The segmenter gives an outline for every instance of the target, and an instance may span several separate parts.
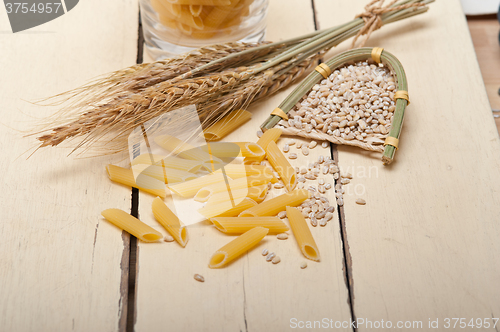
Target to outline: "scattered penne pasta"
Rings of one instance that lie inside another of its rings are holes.
[[[241,234],[255,227],[263,227],[268,229],[270,234],[277,234],[285,232],[289,230],[288,226],[278,217],[250,217],[246,218],[234,217],[218,217],[210,219],[210,220],[215,226],[218,230],[224,233],[231,234]]]
[[[206,129],[205,129],[203,133],[205,137],[208,141],[214,141],[219,140],[226,136],[246,122],[251,119],[252,115],[251,113],[245,110],[237,110],[227,114],[218,121]],[[220,10],[215,7],[208,15],[206,19],[208,22],[211,18],[211,15],[215,15],[212,12]]]
[[[206,202],[210,196],[217,193],[233,191],[237,190],[265,184],[275,181],[275,177],[264,173],[250,176],[244,178],[240,178],[235,180],[231,180],[213,184],[209,186],[201,188],[194,197],[194,200],[200,202]]]
[[[300,189],[295,190],[273,198],[258,205],[252,207],[246,210],[239,214],[239,217],[253,217],[274,216],[278,214],[279,212],[284,211],[287,206],[297,206],[310,197],[310,194],[308,190]]]
[[[241,235],[218,250],[214,253],[210,259],[209,268],[221,268],[242,255],[254,247],[268,234],[269,230],[265,228],[261,227],[255,227]]]
[[[153,242],[157,241],[163,237],[162,234],[152,228],[131,215],[122,210],[113,208],[102,211],[101,213],[104,218],[118,227],[133,235],[139,239],[145,242]]]
[[[249,142],[243,142],[241,143],[234,143],[239,146],[241,151],[241,155],[245,158],[245,161],[257,161],[259,162],[263,160],[266,154],[265,150],[259,145],[257,143]]]
[[[214,156],[218,158],[231,158],[233,159],[237,157],[241,157],[241,153],[240,148],[237,143],[227,142],[216,142],[208,143],[200,147],[201,150]]]
[[[142,191],[150,193],[156,196],[159,196],[163,198],[166,197],[166,191],[164,182],[149,176],[141,174],[134,180],[134,175],[132,170],[113,165],[106,165],[106,170],[109,177],[112,181],[136,188]]]
[[[261,161],[265,156],[265,150],[261,146],[256,143],[250,142],[213,142],[199,148],[204,151],[218,158],[230,158],[243,157],[247,160],[252,160]]]
[[[194,180],[184,182],[168,186],[170,190],[179,196],[187,198],[189,197],[193,197],[201,188],[209,186],[213,184],[224,182],[224,177],[222,173],[214,173],[216,174],[211,174],[200,177]]]
[[[214,205],[222,203],[226,201],[231,201],[231,199],[236,202],[240,202],[243,198],[247,197],[259,203],[265,199],[268,189],[267,183],[262,185],[256,186],[231,191],[230,193],[226,191],[221,192],[211,195],[207,201],[207,206]]]
[[[142,174],[162,181],[167,184],[171,184],[193,180],[198,178],[195,174],[188,172],[176,169],[166,168],[160,166],[140,164],[132,166],[133,174]]]
[[[304,256],[309,259],[316,261],[320,261],[320,256],[319,251],[312,235],[305,219],[301,212],[298,209],[288,206],[287,205],[286,210],[288,219],[293,233],[296,239],[300,249]]]
[[[219,158],[215,157],[199,148],[193,146],[189,144],[184,142],[177,138],[169,135],[162,135],[155,137],[155,141],[158,145],[166,150],[175,154],[179,157],[190,160],[195,160],[204,162],[205,164],[214,165],[223,165],[223,162]],[[212,170],[216,170],[213,167]]]
[[[272,141],[276,143],[280,137],[282,133],[282,129],[278,128],[273,128],[264,132],[257,142],[257,144],[261,146],[263,149],[267,151],[267,147],[270,141],[271,142]]]
[[[274,141],[270,141],[267,146],[266,151],[267,158],[271,165],[277,171],[281,178],[284,184],[288,191],[292,191],[295,187],[297,183],[296,173],[294,169],[283,154],[279,149]]]
[[[154,215],[156,219],[172,236],[182,247],[185,247],[188,241],[187,228],[180,222],[179,218],[167,207],[167,205],[158,197],[153,200],[152,206],[152,210]]]
[[[172,156],[166,157],[161,155],[151,154],[142,154],[132,160],[131,165],[144,164],[153,165],[187,171],[188,172],[196,172],[203,168],[208,170],[210,166],[205,164],[201,161],[185,159]]]
[[[198,210],[199,213],[208,219],[215,217],[231,217],[238,216],[241,212],[250,208],[257,205],[255,201],[247,197],[234,206],[234,202],[228,201],[219,204],[206,206]]]
[[[227,175],[228,176],[233,179],[237,179],[239,178],[246,177],[254,175],[266,174],[273,177],[275,179],[272,168],[265,165],[254,165],[232,164],[228,164],[224,166],[224,170]]]

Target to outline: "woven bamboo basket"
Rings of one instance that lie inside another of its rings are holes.
[[[269,118],[261,125],[261,129],[264,131],[278,125],[283,128],[283,135],[298,136],[318,140],[328,141],[335,144],[355,146],[370,151],[382,153],[382,160],[385,166],[389,164],[394,160],[395,153],[398,147],[406,107],[409,103],[407,81],[403,66],[395,56],[381,48],[360,48],[344,52],[324,63],[319,65],[271,114]],[[394,94],[395,104],[395,108],[389,132],[385,134],[374,133],[367,136],[362,141],[357,139],[349,140],[322,132],[314,129],[310,132],[291,126],[288,121],[288,114],[301,99],[317,84],[328,77],[336,69],[352,63],[366,60],[385,64],[394,76],[397,90]]]

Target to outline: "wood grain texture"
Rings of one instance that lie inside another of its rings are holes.
[[[321,253],[322,261],[318,263],[304,259],[292,235],[285,241],[279,240],[274,236],[267,236],[255,249],[223,269],[214,270],[207,268],[211,254],[235,237],[222,234],[207,222],[188,226],[190,240],[184,250],[176,243],[148,244],[140,243],[137,297],[137,316],[136,331],[161,331],[168,328],[179,331],[292,331],[291,319],[295,318],[299,321],[328,319],[348,321],[350,317],[347,289],[344,278],[342,246],[337,214],[325,227],[310,227]],[[272,0],[270,3],[267,40],[280,40],[314,30],[312,7],[309,1]],[[255,105],[250,109],[254,117],[237,131],[226,137],[224,141],[257,141],[256,131],[269,114],[292,89],[288,90]],[[139,207],[142,219],[165,234],[160,225],[155,222],[151,210],[152,195],[141,194]],[[299,153],[299,159],[292,161],[293,165],[307,166],[308,162],[317,160],[319,155],[330,155],[330,151],[319,146],[311,151],[308,159]],[[274,265],[266,261],[261,252],[265,248],[281,257],[281,263]],[[205,283],[199,283],[192,278],[196,272],[205,277]],[[306,260],[309,266],[301,271],[300,264]],[[333,191],[329,192],[329,199],[334,204]],[[282,146],[287,139],[281,139],[278,145]],[[280,192],[269,193],[268,199]]]
[[[5,11],[0,10],[0,38],[2,78],[0,85],[1,112],[0,145],[3,155],[0,164],[3,189],[0,195],[3,214],[0,223],[0,250],[2,254],[0,261],[0,327],[4,331],[117,331],[126,305],[121,293],[122,259],[129,235],[122,237],[121,231],[101,218],[99,213],[110,206],[130,210],[130,189],[109,183],[104,168],[105,164],[111,162],[111,158],[79,159],[67,157],[68,149],[45,148],[27,159],[29,153],[24,153],[36,144],[34,138],[23,138],[23,131],[33,127],[37,118],[42,118],[54,112],[54,108],[33,105],[29,102],[79,86],[95,76],[135,63],[137,31],[137,5],[135,1],[89,1],[80,2],[71,12],[51,22],[24,32],[12,34]]]
[[[500,97],[499,93],[500,85],[500,48],[498,34],[499,36],[500,25],[497,19],[496,15],[492,16],[468,17],[468,25],[479,65],[490,103],[492,109],[500,110]],[[495,119],[498,132],[500,132],[500,118]]]
[[[365,206],[357,206],[354,200],[359,196],[352,192],[345,197],[345,212],[348,240],[352,256],[352,268],[354,283],[354,311],[356,316],[374,321],[420,320],[427,324],[429,319],[439,319],[441,325],[446,317],[487,318],[500,317],[500,290],[497,286],[500,279],[500,244],[499,237],[500,197],[497,192],[500,187],[500,149],[499,140],[463,13],[458,0],[433,2],[428,13],[405,21],[385,26],[373,34],[367,45],[383,47],[398,57],[405,69],[408,78],[411,103],[408,109],[395,162],[389,167],[383,167],[379,159],[353,148],[339,147],[340,167],[350,168],[354,176],[353,185],[365,189],[358,194],[368,202]],[[322,28],[339,23],[361,11],[366,1],[358,0],[347,2],[315,0],[319,20]],[[372,330],[361,325],[359,331]],[[374,171],[369,175],[370,166]]]

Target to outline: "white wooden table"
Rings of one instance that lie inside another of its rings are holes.
[[[0,10],[1,125],[0,131],[2,191],[1,198],[3,215],[0,221],[0,331],[287,331],[300,329],[299,322],[368,320],[374,323],[391,321],[395,332],[399,321],[429,331],[429,321],[437,321],[442,331],[447,318],[491,319],[500,317],[500,144],[459,0],[435,2],[427,14],[388,26],[374,33],[367,46],[381,46],[397,56],[407,70],[411,101],[395,162],[389,167],[355,148],[331,147],[341,167],[355,175],[338,216],[324,228],[312,228],[323,258],[321,263],[310,262],[306,270],[297,268],[302,260],[294,243],[270,238],[244,257],[222,271],[207,268],[208,257],[228,238],[204,224],[190,226],[190,241],[185,250],[173,243],[138,244],[99,216],[101,211],[112,206],[129,211],[134,207],[143,221],[164,232],[151,216],[151,196],[109,183],[103,165],[128,157],[124,155],[91,159],[68,158],[64,149],[43,149],[28,159],[25,152],[34,146],[34,139],[23,138],[22,130],[31,129],[35,119],[54,113],[55,108],[34,106],[27,102],[79,86],[95,76],[136,63],[138,57],[138,5],[136,0],[87,0],[59,19],[22,33],[11,34],[5,11]],[[270,0],[268,39],[279,40],[342,23],[362,11],[366,0]],[[253,119],[227,140],[255,140],[255,130],[290,89],[252,107]],[[278,265],[265,264],[259,251],[265,247],[277,252],[285,259]],[[192,277],[195,272],[205,275],[206,283],[196,283]],[[368,205],[360,207],[354,203],[360,192]],[[310,157],[331,153],[318,147]],[[348,49],[348,42],[332,51],[336,53]],[[358,325],[358,331],[374,330],[365,324]],[[445,330],[465,331],[472,328],[452,327]],[[306,159],[299,157],[295,165],[306,165]],[[355,330],[344,322],[344,331]]]

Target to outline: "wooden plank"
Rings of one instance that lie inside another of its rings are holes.
[[[0,11],[0,36],[2,79],[0,83],[0,98],[2,102],[2,125],[0,129],[0,143],[3,153],[0,166],[4,188],[0,195],[3,214],[0,224],[0,250],[2,254],[0,261],[0,325],[4,331],[115,331],[124,326],[127,299],[121,288],[123,270],[128,262],[128,236],[101,218],[99,213],[110,206],[130,210],[130,189],[112,184],[107,177],[103,166],[117,158],[77,159],[67,156],[68,149],[42,149],[27,160],[27,151],[35,146],[35,138],[23,138],[23,132],[34,126],[34,118],[42,118],[54,112],[54,108],[35,106],[27,102],[50,96],[80,85],[98,75],[135,63],[138,13],[137,5],[132,2],[88,0],[80,2],[71,12],[51,22],[24,32],[12,34],[4,10]]]
[[[215,251],[233,238],[222,234],[206,222],[188,226],[190,241],[184,250],[177,243],[157,244],[139,243],[139,268],[137,294],[137,314],[136,331],[153,331],[168,327],[173,330],[201,331],[287,331],[300,321],[328,319],[348,321],[350,317],[347,290],[344,279],[342,246],[337,215],[326,227],[311,228],[319,247],[322,259],[321,263],[307,261],[308,267],[304,270],[300,270],[300,263],[306,260],[301,254],[292,235],[287,241],[277,240],[275,236],[268,236],[257,248],[224,269],[212,270],[208,268],[209,258]],[[283,1],[272,0],[270,4],[268,24],[268,40],[280,40],[314,30],[312,9],[308,1]],[[257,141],[256,131],[269,114],[292,89],[290,89],[252,107],[253,118],[240,129],[227,137],[225,141]],[[154,221],[151,211],[152,196],[141,193],[139,206],[141,218],[165,234],[163,228]],[[309,161],[316,161],[319,155],[330,155],[330,150],[319,147],[311,151],[309,158],[300,155],[292,164],[306,166]],[[277,265],[266,262],[261,252],[264,248],[276,253],[283,260]],[[192,279],[195,273],[203,275],[206,281],[202,284]],[[333,194],[329,193],[330,202],[334,203]],[[278,145],[285,144],[283,138]]]
[[[492,109],[500,110],[500,97],[499,93],[500,85],[500,65],[498,61],[500,54],[499,41],[498,37],[500,26],[496,16],[483,16],[479,17],[468,17],[468,25],[478,61],[490,103]],[[500,118],[495,118],[497,129],[500,133]]]
[[[394,163],[389,167],[382,166],[380,160],[371,158],[354,148],[339,147],[340,167],[353,169],[355,177],[352,184],[365,187],[366,207],[354,204],[357,194],[345,195],[345,220],[352,261],[354,288],[354,312],[356,317],[378,321],[422,321],[425,330],[429,320],[439,319],[439,328],[444,329],[444,318],[465,318],[468,323],[471,318],[490,318],[500,316],[500,290],[497,286],[500,278],[500,246],[499,237],[500,197],[497,192],[500,185],[500,150],[499,141],[464,17],[458,0],[432,3],[428,13],[410,20],[386,26],[374,33],[367,45],[383,47],[398,57],[404,66],[408,79],[411,102],[406,117],[399,149]],[[327,0],[315,0],[316,7],[321,27],[337,24],[362,11],[366,1],[334,2]],[[358,330],[373,330],[360,325]],[[367,171],[374,166],[371,177]]]

